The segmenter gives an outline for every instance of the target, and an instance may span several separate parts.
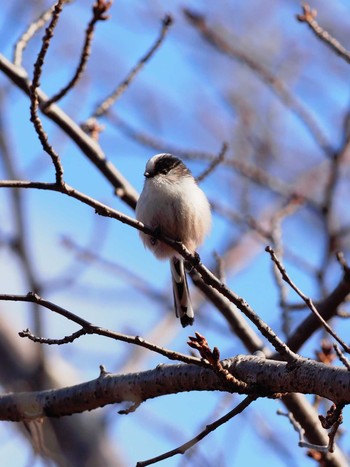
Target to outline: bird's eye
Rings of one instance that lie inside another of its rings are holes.
[[[166,175],[168,173],[169,169],[164,167],[160,169],[160,173]]]

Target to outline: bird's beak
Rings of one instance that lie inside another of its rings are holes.
[[[147,170],[146,172],[145,170],[144,175],[146,178],[150,178],[151,176],[151,175]]]

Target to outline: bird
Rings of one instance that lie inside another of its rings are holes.
[[[137,203],[136,210],[136,218],[145,225],[152,228],[155,232],[182,243],[192,254],[196,254],[196,249],[202,244],[211,227],[211,209],[208,199],[197,183],[191,172],[181,159],[171,154],[161,153],[150,158],[146,164],[144,175],[145,179],[143,189]],[[175,312],[183,327],[194,324],[194,313],[189,293],[184,258],[170,246],[153,236],[140,231],[141,238],[145,246],[159,259],[169,259],[172,281]]]

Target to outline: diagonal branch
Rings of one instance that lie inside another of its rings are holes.
[[[201,275],[205,283],[215,289],[237,307],[259,330],[262,334],[273,346],[278,353],[286,360],[293,363],[298,357],[295,353],[291,351],[281,338],[265,323],[245,300],[233,292],[210,271],[201,262],[198,254],[191,254],[183,244],[162,235],[158,232],[144,224],[116,210],[111,208],[96,200],[78,191],[66,184],[61,187],[56,184],[52,184],[36,182],[14,181],[0,181],[0,187],[12,187],[35,188],[57,191],[74,198],[94,208],[97,214],[116,219],[117,220],[164,242],[182,255],[185,260]]]
[[[50,98],[46,103],[44,108],[48,107],[61,99],[75,86],[82,76],[86,67],[88,59],[91,53],[91,45],[94,33],[95,27],[98,21],[103,21],[108,19],[106,13],[111,6],[112,2],[104,0],[97,0],[93,7],[93,14],[92,18],[89,23],[85,35],[85,40],[81,54],[79,63],[74,75],[65,87],[61,89],[58,93]]]
[[[184,8],[184,15],[191,25],[195,27],[205,40],[219,51],[229,57],[236,59],[247,66],[274,92],[284,105],[288,107],[303,123],[319,146],[328,157],[333,156],[333,150],[324,133],[315,118],[303,104],[288,88],[285,83],[272,74],[271,72],[243,50],[228,42],[217,32],[218,28],[215,29],[208,26],[205,17],[196,13],[189,9]]]
[[[23,51],[27,46],[29,42],[40,29],[44,26],[47,21],[49,21],[52,16],[55,5],[52,5],[45,11],[34,21],[30,24],[26,31],[21,35],[16,44],[14,50],[13,61],[16,66],[21,66],[22,62]],[[69,3],[73,0],[66,0],[66,3]]]
[[[136,207],[136,202],[138,195],[136,191],[128,181],[106,157],[98,143],[89,136],[64,112],[57,106],[57,105],[53,105],[45,111],[45,115],[56,123],[77,145],[87,157],[98,169],[111,184],[115,189],[116,195],[132,208]],[[2,55],[0,53],[0,70],[19,88],[26,94],[30,96],[30,83],[28,79],[26,71],[22,68],[14,65]],[[38,87],[36,93],[39,99],[40,105],[44,106],[48,99],[45,93]]]
[[[223,416],[214,422],[206,426],[205,429],[193,438],[177,448],[167,452],[163,454],[153,458],[145,461],[141,461],[137,462],[136,467],[144,467],[156,463],[174,456],[178,454],[183,454],[192,447],[212,432],[222,425],[230,420],[237,415],[243,412],[251,403],[258,398],[255,396],[248,396],[233,409]]]
[[[346,352],[350,353],[350,348],[333,330],[319,312],[313,303],[313,301],[302,292],[291,279],[280,261],[276,256],[272,248],[268,246],[266,250],[270,255],[272,260],[275,264],[280,272],[284,281],[290,285],[292,289],[296,292],[309,308],[317,319],[326,330],[343,348]]]
[[[320,39],[338,55],[344,59],[348,63],[350,63],[350,52],[336,39],[329,34],[329,32],[322,28],[315,19],[317,15],[317,11],[313,9],[306,3],[302,3],[303,13],[296,16],[297,20],[300,22],[306,23],[316,36]]]
[[[166,15],[162,22],[162,26],[161,31],[159,36],[148,52],[143,56],[137,64],[130,72],[128,75],[110,95],[101,103],[97,107],[86,124],[87,125],[90,119],[94,119],[100,117],[108,112],[111,106],[120,98],[123,93],[129,86],[136,76],[159,48],[163,42],[173,21],[171,16]]]

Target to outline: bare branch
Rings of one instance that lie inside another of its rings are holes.
[[[334,342],[333,347],[339,359],[348,370],[350,371],[350,362],[345,356],[342,351],[341,351],[336,343],[335,344]]]
[[[244,300],[232,291],[202,264],[198,254],[191,254],[183,244],[162,235],[157,231],[130,217],[103,204],[65,184],[63,187],[51,184],[36,182],[6,181],[0,181],[0,187],[12,187],[35,188],[57,191],[72,197],[94,208],[97,214],[112,218],[133,227],[166,243],[183,256],[186,261],[201,275],[206,284],[213,287],[244,313],[246,317],[252,321],[262,334],[287,361],[295,361],[297,356],[256,313]]]
[[[186,363],[190,363],[206,367],[209,365],[200,359],[163,348],[149,342],[138,336],[129,336],[125,334],[115,332],[96,326],[73,313],[49,301],[45,300],[36,294],[32,293],[25,295],[18,295],[0,294],[0,301],[14,301],[35,303],[56,313],[81,326],[81,330],[71,336],[67,336],[67,343],[71,342],[82,335],[93,334],[104,336],[116,340],[134,344],[155,352],[167,357],[171,360],[178,360]],[[55,340],[34,336],[28,329],[18,334],[22,337],[26,337],[36,342],[51,344],[62,344],[63,339]]]
[[[102,0],[97,0],[93,7],[93,14],[92,18],[89,23],[85,35],[85,40],[81,54],[79,63],[74,75],[67,85],[63,88],[56,94],[47,101],[43,107],[44,112],[47,107],[48,107],[61,99],[75,86],[82,76],[86,67],[88,59],[91,53],[91,45],[94,33],[94,30],[97,22],[104,21],[108,19],[106,13],[112,5],[112,1]]]
[[[320,39],[328,46],[338,55],[344,59],[348,63],[350,63],[350,52],[343,47],[338,40],[333,37],[324,29],[319,25],[315,19],[317,15],[317,10],[313,9],[306,3],[302,3],[303,13],[296,16],[297,20],[301,22],[306,23],[316,36]]]
[[[162,22],[162,26],[160,34],[156,41],[150,49],[140,60],[137,64],[130,72],[128,75],[119,85],[95,110],[89,119],[94,119],[100,117],[108,112],[110,108],[121,96],[130,85],[133,80],[143,67],[151,58],[163,42],[166,36],[169,29],[173,22],[173,20],[170,15],[166,15]]]
[[[276,256],[272,248],[270,247],[266,247],[266,251],[270,254],[272,260],[276,265],[280,272],[283,278],[302,299],[323,326],[332,337],[343,347],[346,352],[350,353],[350,348],[332,329],[324,319],[319,312],[313,303],[311,299],[304,294],[294,283],[290,278],[285,269],[281,263]]]
[[[56,183],[61,185],[63,182],[63,168],[60,159],[58,155],[48,141],[48,138],[38,115],[39,99],[37,89],[39,86],[43,66],[46,54],[50,44],[50,42],[54,34],[54,31],[63,8],[64,0],[58,0],[53,10],[52,19],[46,31],[42,41],[42,45],[36,61],[34,67],[33,81],[30,85],[30,97],[31,101],[30,110],[31,119],[43,148],[50,156],[55,169]]]
[[[184,454],[187,450],[191,448],[205,437],[222,425],[240,413],[242,413],[251,403],[258,398],[254,396],[248,396],[233,409],[225,415],[214,422],[206,425],[206,428],[192,439],[177,448],[167,452],[161,455],[145,461],[141,461],[137,462],[136,467],[144,467],[156,463],[174,456],[178,454]]]
[[[304,105],[304,104],[293,95],[283,81],[273,75],[256,60],[247,54],[244,50],[240,50],[233,44],[228,42],[217,32],[218,28],[214,29],[209,27],[205,18],[189,9],[185,8],[183,9],[186,18],[201,34],[204,39],[219,51],[224,54],[238,60],[250,68],[280,99],[282,103],[288,107],[294,113],[295,113],[307,128],[315,141],[328,157],[332,156],[333,150],[327,138],[314,117]]]
[[[298,433],[299,437],[299,441],[298,446],[304,448],[315,450],[319,452],[325,453],[328,452],[328,446],[324,445],[324,446],[317,445],[307,442],[304,437],[305,436],[305,432],[301,425],[295,419],[292,413],[290,412],[286,413],[282,411],[278,410],[276,414],[284,416],[288,418],[295,431]]]
[[[319,415],[320,421],[324,429],[330,429],[329,435],[329,443],[328,448],[329,452],[334,453],[335,437],[340,426],[343,422],[343,417],[342,412],[345,404],[340,403],[338,404],[333,404],[327,412],[327,416],[326,417]]]
[[[0,397],[0,420],[16,421],[38,419],[44,417],[59,417],[94,409],[105,405],[123,402],[139,403],[164,395],[190,391],[220,391],[264,397],[271,397],[275,394],[284,393],[293,393],[316,394],[331,400],[336,404],[346,404],[350,403],[348,387],[350,375],[346,369],[333,367],[307,359],[300,358],[297,365],[292,368],[287,362],[269,360],[267,365],[266,360],[253,356],[241,355],[221,362],[224,368],[241,380],[246,381],[248,385],[245,390],[223,381],[212,369],[194,364],[183,364],[159,365],[155,369],[122,375],[117,375],[102,371],[100,377],[88,382],[60,389],[6,394]]]
[[[136,191],[132,186],[106,157],[99,145],[90,137],[65,113],[56,105],[52,105],[46,111],[45,115],[56,123],[79,147],[88,158],[98,169],[113,186],[117,195],[132,208],[136,207],[136,202],[138,195]],[[29,95],[30,84],[28,80],[26,72],[23,68],[17,67],[7,60],[4,56],[0,54],[0,70],[24,92]],[[48,98],[43,91],[38,88],[36,93],[42,106],[47,102]],[[40,188],[44,189],[43,184]]]
[[[228,145],[227,143],[223,143],[221,150],[216,159],[215,157],[210,164],[201,174],[196,177],[196,180],[198,183],[202,181],[210,174],[214,171],[216,167],[224,161],[225,155],[228,149]]]
[[[22,66],[22,58],[24,49],[26,48],[29,42],[34,36],[47,22],[51,18],[55,5],[52,5],[45,11],[40,15],[38,19],[31,23],[25,32],[21,36],[17,42],[14,49],[13,61],[16,66]],[[65,3],[69,3],[73,0],[65,0]]]

